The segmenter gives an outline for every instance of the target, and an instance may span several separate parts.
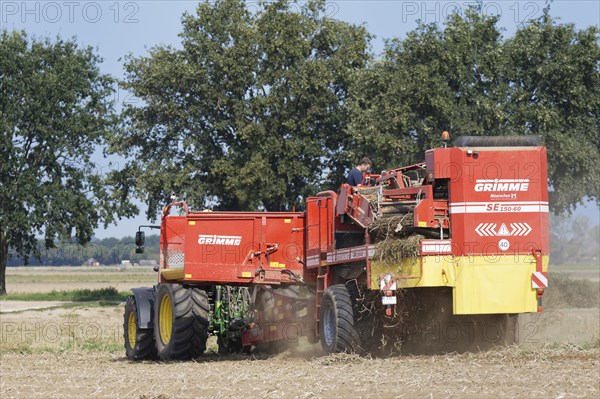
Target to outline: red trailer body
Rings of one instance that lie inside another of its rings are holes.
[[[277,284],[293,282],[294,276],[303,276],[304,250],[304,229],[305,214],[298,212],[190,212],[183,216],[169,215],[171,205],[165,209],[161,225],[161,265],[160,282],[179,280],[192,283],[199,282],[206,284]]]

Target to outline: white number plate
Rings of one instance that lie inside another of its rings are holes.
[[[397,299],[396,296],[382,296],[382,304],[385,305],[394,305],[397,303]]]

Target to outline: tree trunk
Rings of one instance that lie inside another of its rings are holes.
[[[3,233],[0,229],[0,296],[7,294],[6,287],[6,281],[5,277],[6,273],[6,267],[8,259],[8,241]]]

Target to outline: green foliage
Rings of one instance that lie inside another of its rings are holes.
[[[88,352],[119,353],[123,351],[123,344],[120,342],[108,342],[100,340],[94,340],[91,339],[78,343],[77,347],[82,350]]]
[[[506,41],[505,48],[507,63],[506,73],[512,89],[505,108],[508,124],[514,134],[536,134],[541,136],[548,149],[548,162],[549,183],[551,187],[550,204],[555,211],[568,210],[587,196],[598,201],[600,194],[600,61],[599,27],[594,26],[577,32],[573,24],[559,25],[546,12],[542,17],[517,32],[514,38]]]
[[[132,190],[145,197],[151,219],[172,192],[187,193],[187,200],[197,207],[209,206],[231,210],[280,210],[303,206],[303,198],[317,192],[331,177],[337,179],[348,164],[345,152],[347,115],[346,102],[353,72],[366,66],[369,35],[363,28],[324,17],[325,5],[324,1],[311,1],[301,6],[286,0],[260,4],[257,13],[251,13],[242,0],[220,0],[199,3],[196,15],[185,14],[182,19],[182,50],[161,46],[153,48],[147,57],[129,58],[126,64],[127,78],[123,85],[143,101],[143,106],[125,108],[125,128],[114,137],[112,150],[135,159],[122,173],[114,175],[115,181],[121,181],[125,197]]]
[[[395,39],[387,43],[382,59],[360,73],[350,91],[350,131],[354,140],[351,151],[367,151],[377,168],[387,168],[422,161],[425,150],[439,144],[439,133],[448,129],[454,137],[465,135],[539,135],[548,149],[550,196],[550,207],[557,212],[569,210],[587,198],[598,201],[600,188],[600,49],[597,26],[576,32],[574,25],[562,25],[551,19],[546,11],[543,16],[519,29],[513,38],[503,41],[497,25],[498,18],[482,15],[480,7],[470,8],[464,16],[450,15],[442,30],[438,25],[421,25],[403,40]]]
[[[422,161],[425,150],[440,145],[439,137],[442,130],[449,130],[455,136],[466,135],[499,134],[501,110],[500,102],[506,95],[507,84],[503,82],[501,73],[503,64],[501,36],[496,27],[497,17],[485,17],[475,9],[469,9],[464,17],[456,14],[451,15],[442,31],[436,24],[420,25],[415,31],[409,32],[405,40],[394,39],[387,42],[382,59],[363,72],[351,89],[351,132],[356,141],[357,148],[368,148],[367,152],[378,168],[390,168]]]
[[[182,50],[165,46],[153,47],[148,57],[128,58],[126,87],[143,100],[143,106],[126,108],[124,129],[114,137],[112,151],[136,158],[122,173],[113,176],[126,198],[131,189],[149,204],[148,215],[152,218],[171,192],[185,192],[196,207],[210,206],[228,210],[285,209],[301,206],[305,197],[325,188],[337,188],[346,169],[365,154],[370,156],[377,170],[423,161],[424,150],[440,144],[439,133],[448,129],[454,137],[465,135],[514,135],[533,134],[541,136],[549,152],[550,207],[558,213],[569,209],[588,198],[597,201],[600,188],[600,88],[598,30],[595,26],[577,32],[573,25],[560,24],[547,14],[519,28],[514,37],[504,41],[497,25],[498,17],[484,15],[480,4],[467,10],[464,15],[452,14],[443,25],[421,24],[404,39],[389,39],[381,59],[369,63],[368,46],[370,37],[366,29],[323,17],[323,1],[312,1],[292,11],[293,1],[262,2],[256,14],[251,14],[241,0],[224,0],[200,3],[196,15],[183,15]]]
[[[54,290],[50,292],[28,293],[12,293],[2,296],[0,300],[40,301],[69,301],[76,302],[99,301],[125,301],[131,293],[129,292],[119,292],[113,287],[107,287],[109,288],[93,289],[95,290],[86,289],[82,289],[67,291],[58,291]]]
[[[99,72],[97,64],[101,61],[89,47],[81,50],[74,41],[28,40],[25,33],[3,31],[0,36],[0,185],[0,295],[5,292],[4,276],[9,247],[20,257],[27,260],[30,255],[40,255],[35,235],[43,235],[46,248],[53,248],[55,239],[67,239],[74,236],[80,244],[90,241],[94,228],[102,222],[108,223],[114,220],[114,216],[132,214],[133,208],[123,205],[120,199],[113,197],[101,174],[90,159],[97,146],[102,144],[107,133],[114,128],[116,120],[111,100],[113,79]]]

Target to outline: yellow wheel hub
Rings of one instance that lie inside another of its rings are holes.
[[[130,348],[134,348],[136,344],[137,334],[137,326],[135,317],[135,313],[133,311],[129,313],[128,322],[128,339]]]
[[[162,343],[166,345],[170,342],[172,331],[173,319],[172,302],[169,295],[166,295],[162,297],[159,310],[159,330],[160,336]]]

